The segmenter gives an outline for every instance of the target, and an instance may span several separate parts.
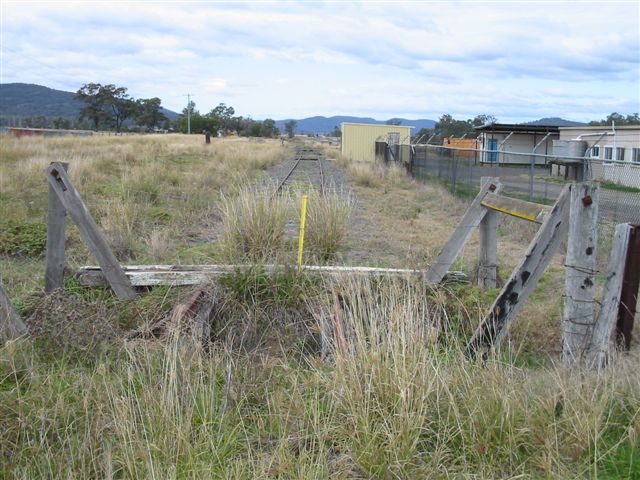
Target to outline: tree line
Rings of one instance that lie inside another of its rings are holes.
[[[414,141],[425,142],[431,138],[431,143],[440,143],[446,138],[454,137],[459,138],[464,136],[475,137],[475,132],[474,128],[488,124],[497,123],[497,119],[492,115],[484,114],[478,115],[472,119],[462,120],[456,120],[449,114],[443,114],[431,129],[427,128],[422,128],[415,134]]]

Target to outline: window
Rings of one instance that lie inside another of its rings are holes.
[[[600,147],[599,145],[595,145],[591,147],[591,149],[590,154],[591,158],[599,158],[600,156]]]
[[[640,148],[632,148],[631,151],[631,161],[635,163],[640,163]]]
[[[604,149],[604,160],[607,161],[612,161],[613,159],[613,147],[609,146],[605,146]]]
[[[621,147],[617,147],[616,150],[616,158],[614,158],[618,161],[624,161],[625,151],[625,149]]]

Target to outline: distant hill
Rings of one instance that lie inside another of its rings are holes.
[[[74,99],[75,92],[70,92],[48,88],[40,85],[20,83],[6,83],[0,85],[0,116],[9,117],[18,117],[43,116],[51,118],[60,117],[72,119],[77,119],[82,103]],[[171,121],[179,115],[177,113],[163,108],[163,112]]]
[[[302,119],[295,119],[297,123],[295,133],[302,134],[325,134],[333,132],[336,125],[339,129],[341,122],[349,122],[373,124],[385,124],[386,120],[381,121],[368,117],[340,116],[325,117],[323,116],[315,116]],[[401,124],[416,127],[411,133],[415,133],[422,128],[433,128],[436,122],[433,120],[423,119],[415,120],[401,119],[400,117]],[[284,124],[292,119],[276,120],[276,127],[284,133]]]
[[[523,123],[527,125],[550,126],[583,126],[587,125],[586,123],[578,122],[567,120],[557,117],[549,117],[536,120],[534,121]]]

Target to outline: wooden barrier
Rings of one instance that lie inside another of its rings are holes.
[[[53,186],[49,184],[48,197],[47,232],[46,251],[45,284],[45,292],[49,293],[63,286],[65,262],[66,222],[66,210]],[[58,163],[66,171],[68,171],[68,163]]]
[[[106,239],[98,227],[82,199],[70,180],[63,165],[55,161],[44,170],[48,181],[63,207],[67,211],[77,227],[83,240],[100,265],[112,289],[121,300],[128,300],[134,298],[136,294],[113,253],[110,248]],[[51,239],[51,245],[64,245],[64,230],[57,225],[51,234],[58,236]],[[60,221],[60,209],[56,207],[55,220]],[[53,288],[59,280],[59,276],[54,276]],[[60,255],[59,249],[55,254]]]
[[[589,348],[594,326],[594,309],[597,242],[597,226],[599,189],[596,184],[570,184],[570,209],[566,261],[564,309],[562,324],[563,340],[563,360],[566,364],[570,364],[583,361]]]
[[[569,213],[569,201],[570,191],[568,185],[562,191],[552,210],[546,217],[537,233],[527,249],[520,263],[514,270],[483,320],[466,346],[465,352],[468,357],[474,358],[480,350],[486,349],[487,351],[497,345],[506,333],[506,328],[514,319],[553,257],[566,233]]]
[[[13,340],[27,333],[27,328],[13,307],[0,279],[0,342],[3,343],[8,340]]]

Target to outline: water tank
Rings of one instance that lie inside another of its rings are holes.
[[[580,140],[553,140],[553,155],[557,157],[583,157],[587,149],[587,142]]]

